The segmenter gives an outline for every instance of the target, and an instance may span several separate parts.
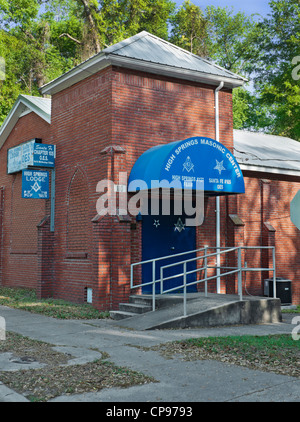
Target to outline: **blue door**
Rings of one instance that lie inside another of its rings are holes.
[[[147,215],[143,215],[142,220],[142,259],[143,261],[155,258],[177,254],[183,252],[191,251],[196,249],[196,244],[195,227],[186,227],[185,221],[186,219],[185,215],[159,215],[155,216]],[[183,276],[177,277],[175,275],[183,272],[183,265],[181,264],[164,270],[164,277],[174,276],[164,282],[163,289],[164,291],[183,284]],[[170,258],[157,261],[156,266],[156,280],[160,279],[160,267],[166,265],[192,258],[196,256],[195,252],[180,257]],[[142,282],[145,283],[152,281],[152,263],[142,265]],[[152,285],[143,286],[142,293],[147,294],[152,293]],[[196,260],[187,264],[187,272],[196,268]],[[196,280],[196,273],[187,276],[187,284]],[[197,291],[196,284],[188,287],[187,291],[193,292]],[[160,283],[156,283],[156,293],[160,293]],[[169,293],[178,293],[184,290],[178,289]]]

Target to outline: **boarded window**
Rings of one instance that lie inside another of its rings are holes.
[[[81,170],[77,170],[74,175],[71,181],[68,198],[68,228],[67,232],[68,252],[87,252],[88,248],[88,241],[90,225],[88,199],[88,190],[86,178]]]

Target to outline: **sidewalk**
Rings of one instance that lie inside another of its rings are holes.
[[[67,320],[58,320],[0,306],[0,316],[5,318],[7,331],[12,331],[31,338],[57,345],[61,351],[75,355],[78,363],[85,363],[101,356],[97,349],[110,355],[109,360],[117,365],[126,367],[154,377],[158,382],[123,389],[115,388],[77,395],[57,397],[51,401],[86,402],[171,402],[175,403],[192,402],[222,402],[226,401],[241,402],[282,402],[300,401],[300,379],[276,374],[258,371],[214,361],[197,361],[187,362],[177,358],[168,360],[155,351],[145,351],[138,346],[149,347],[171,341],[195,337],[243,335],[291,334],[293,327],[291,320],[295,315],[283,314],[283,322],[272,324],[178,330],[161,330],[135,331],[118,327],[118,321],[108,320],[91,320],[87,321]],[[28,401],[25,397],[21,396],[0,383],[0,402],[11,401],[15,402]],[[7,370],[7,362],[0,359],[0,370]],[[20,364],[16,369],[21,369]]]

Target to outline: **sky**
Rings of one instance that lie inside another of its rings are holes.
[[[204,10],[208,6],[213,6],[228,7],[229,9],[233,8],[234,12],[243,12],[248,15],[256,13],[260,14],[265,17],[270,11],[269,2],[271,0],[191,0],[192,3]],[[174,0],[178,6],[182,5],[184,0]]]

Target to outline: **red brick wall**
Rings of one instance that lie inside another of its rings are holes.
[[[205,136],[215,139],[214,91],[213,87],[176,80],[170,80],[147,74],[131,72],[127,70],[119,69],[113,73],[112,87],[113,91],[112,100],[113,114],[112,119],[112,142],[126,146],[126,158],[127,158],[129,170],[140,155],[150,147],[161,144],[186,139],[193,136]],[[232,149],[233,141],[232,111],[231,92],[222,91],[219,95],[220,101],[220,140],[227,148]]]
[[[80,253],[84,258],[84,254],[88,253],[90,238],[91,225],[87,217],[89,213],[89,205],[88,188],[86,176],[80,169],[77,169],[70,184],[67,203],[68,212],[67,219],[67,253],[71,256],[79,256]]]
[[[2,213],[1,271],[1,284],[6,286],[36,288],[38,276],[38,235],[37,226],[44,217],[46,212],[47,201],[43,200],[29,199],[21,199],[21,173],[13,174],[7,174],[7,151],[8,149],[33,138],[42,138],[44,143],[49,143],[49,124],[35,114],[31,113],[21,117],[10,134],[0,151],[0,187],[4,192],[4,197]]]
[[[204,85],[115,68],[108,68],[53,96],[51,134],[48,124],[32,113],[21,118],[0,152],[1,167],[0,186],[4,188],[4,206],[0,208],[3,224],[3,238],[1,243],[2,275],[2,285],[37,287],[40,296],[51,295],[76,302],[84,302],[87,287],[93,288],[93,305],[100,309],[118,308],[118,303],[128,299],[129,287],[130,263],[141,261],[141,224],[132,218],[106,216],[101,218],[97,217],[96,202],[102,193],[96,191],[97,183],[104,179],[110,179],[117,183],[120,170],[129,173],[137,158],[146,150],[155,145],[184,139],[194,136],[206,136],[215,139],[214,88]],[[299,248],[298,231],[289,220],[289,202],[299,188],[299,182],[293,184],[292,180],[263,182],[260,175],[246,174],[246,194],[235,197],[221,197],[221,246],[233,246],[238,244],[259,245],[275,242],[277,249],[277,275],[293,279],[294,303],[300,302],[300,294],[297,282],[299,258],[296,252]],[[55,234],[49,232],[49,201],[22,200],[16,192],[20,176],[6,175],[6,149],[35,137],[42,137],[43,141],[57,146],[56,179]],[[197,247],[216,246],[215,221],[215,198],[205,198],[205,221],[197,230]],[[220,92],[220,141],[232,151],[233,140],[231,92],[225,90]],[[247,276],[247,287],[252,292],[258,293],[265,273]],[[260,266],[269,258],[258,253],[247,254],[242,257],[249,265]],[[236,279],[222,283],[222,292],[232,293],[236,288]],[[245,226],[236,226],[229,216],[237,214],[243,221]],[[115,149],[112,157],[110,147],[118,145],[125,149],[125,154]],[[271,224],[276,231],[272,233],[266,229],[265,223]],[[209,284],[210,291],[216,291],[216,281]],[[233,261],[233,257],[221,262],[228,265]],[[32,230],[26,230],[28,221]]]
[[[293,303],[300,303],[300,285],[299,281],[300,273],[300,260],[299,256],[300,244],[300,240],[299,231],[290,220],[290,202],[300,188],[300,181],[296,178],[286,177],[285,180],[278,180],[273,176],[267,174],[263,175],[245,172],[245,182],[246,194],[239,196],[238,200],[239,204],[239,215],[245,223],[245,245],[250,246],[263,245],[275,243],[276,251],[276,273],[277,277],[283,277],[292,280]],[[262,282],[265,278],[272,277],[272,272],[267,273],[263,273],[247,274],[247,285],[252,293],[262,293]],[[262,266],[266,261],[266,254],[256,251],[248,251],[245,257],[248,266]],[[269,257],[270,266],[273,260]]]
[[[42,220],[38,226],[38,257],[37,261],[38,267],[37,282],[37,286],[36,290],[38,298],[45,298],[52,297],[54,293],[53,290],[54,282],[54,263],[53,256],[54,234],[50,229],[50,216],[48,215]]]
[[[98,196],[96,190],[97,182],[108,177],[107,173],[109,161],[107,157],[100,154],[103,149],[110,144],[111,134],[111,70],[107,69],[53,96],[52,105],[52,141],[57,147],[56,170],[56,206],[54,256],[54,296],[76,302],[83,302],[85,298],[85,288],[89,287],[94,289],[98,288],[97,281],[93,274],[93,240],[92,220],[96,213],[96,203]],[[77,235],[77,241],[72,222],[79,218],[81,222]],[[82,251],[78,242],[79,235],[83,236]],[[80,182],[77,187],[71,184],[80,176]],[[81,205],[80,211],[80,203],[87,200],[87,203]],[[75,207],[79,207],[76,215]],[[95,291],[93,295],[95,299]]]
[[[116,308],[118,303],[128,297],[129,263],[138,261],[141,257],[141,225],[132,218],[132,224],[114,221],[114,254],[110,264],[111,237],[110,232],[103,228],[110,225],[108,217],[92,224],[92,220],[96,213],[96,202],[100,194],[95,191],[98,181],[107,178],[118,182],[119,171],[125,171],[129,174],[136,159],[147,149],[155,145],[199,135],[214,138],[214,90],[209,86],[164,79],[149,74],[137,73],[115,68],[108,68],[52,97],[52,137],[51,142],[57,144],[56,175],[56,226],[54,252],[54,260],[55,264],[54,277],[55,282],[54,295],[79,302],[84,301],[84,286],[94,288],[95,306],[102,308],[108,305]],[[87,258],[76,255],[72,257],[66,253],[68,241],[68,230],[67,217],[69,212],[68,189],[78,167],[85,174],[89,200],[88,212],[86,212],[86,230],[90,239]],[[232,148],[232,109],[230,92],[220,92],[220,98],[222,114],[221,135],[227,147]],[[112,145],[119,145],[125,149],[125,154],[114,153],[113,162],[110,154],[101,154],[103,149]],[[206,231],[211,238],[211,229]],[[113,274],[109,269],[111,264],[113,268]]]
[[[0,191],[0,286],[2,283],[2,278],[3,266],[2,262],[3,256],[3,244],[4,226],[3,218],[4,216],[4,203],[5,195],[4,197],[5,192],[5,188],[1,186]]]
[[[194,136],[205,136],[215,139],[215,125],[214,88],[210,86],[154,76],[150,74],[126,71],[122,69],[116,69],[113,79],[113,91],[112,102],[113,108],[112,143],[122,145],[126,150],[127,170],[128,174],[138,157],[145,151],[153,146],[185,139]],[[232,151],[233,141],[232,102],[231,92],[224,90],[219,93],[220,109],[220,139],[225,146]],[[205,224],[197,229],[197,244],[200,248],[206,244],[215,246],[215,198],[206,198]],[[141,238],[141,223],[136,223],[136,230],[132,231],[132,262],[142,261]],[[210,291],[215,291],[215,282],[211,282]]]

